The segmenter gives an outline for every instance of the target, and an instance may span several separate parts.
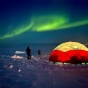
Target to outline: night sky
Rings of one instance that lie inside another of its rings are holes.
[[[82,43],[88,43],[88,0],[0,0],[0,45],[11,44],[32,44],[30,43],[37,44],[49,44],[60,43],[70,41],[74,41]]]

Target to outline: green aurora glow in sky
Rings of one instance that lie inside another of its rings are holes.
[[[75,41],[83,43],[87,43],[88,39],[88,1],[84,0],[41,0],[43,1],[39,0],[0,0],[0,44],[15,43],[37,43],[58,43],[58,41],[61,42],[71,41]]]
[[[88,20],[84,20],[78,21],[71,23],[70,24],[70,19],[64,16],[65,17],[61,16],[57,16],[53,15],[55,16],[44,16],[36,17],[32,18],[31,24],[30,22],[29,25],[28,25],[24,27],[22,27],[15,29],[9,33],[6,34],[2,36],[0,36],[0,39],[3,39],[13,37],[21,34],[29,30],[39,32],[47,31],[60,30],[68,28],[76,27],[86,25],[88,24]]]

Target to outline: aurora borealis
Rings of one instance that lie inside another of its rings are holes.
[[[39,19],[37,19],[38,23],[37,21],[38,24],[36,25],[35,23],[33,28],[32,31],[34,28],[35,31],[40,32],[45,31],[58,30],[69,28],[81,26],[86,25],[88,25],[88,20],[79,21],[71,23],[70,22],[69,18],[62,17],[58,16],[51,16],[53,17],[48,16],[48,17],[41,18],[39,22]],[[45,19],[46,21],[46,22],[42,23]],[[49,20],[47,21],[47,19]],[[48,18],[49,18],[51,19],[49,19]]]
[[[19,42],[24,43],[23,39],[24,39],[26,43],[35,43],[35,37],[37,41],[37,43],[57,43],[61,41],[76,41],[84,43],[87,43],[88,39],[87,41],[88,34],[87,36],[88,30],[88,7],[87,2],[86,0],[82,1],[78,0],[71,0],[73,1],[67,0],[42,0],[44,1],[38,0],[12,0],[1,0],[0,3],[0,13],[1,11],[0,18],[1,18],[0,23],[0,41],[1,43],[5,43],[5,41],[14,42]],[[48,40],[49,42],[46,41]],[[67,37],[64,37],[65,36]],[[45,40],[42,40],[43,39]]]
[[[33,23],[29,23],[31,24],[25,27],[22,27],[12,31],[12,32],[0,37],[0,39],[3,39],[13,37],[21,34],[28,30],[32,27]]]
[[[85,20],[77,22],[69,23],[69,19],[64,17],[56,16],[48,16],[44,17],[38,17],[33,20],[32,21],[30,24],[25,27],[23,27],[13,30],[12,32],[0,37],[0,39],[3,39],[13,37],[21,34],[29,30],[38,32],[49,31],[56,30],[60,30],[68,28],[76,27],[86,25],[88,25],[88,20]],[[48,18],[48,22],[47,20]]]

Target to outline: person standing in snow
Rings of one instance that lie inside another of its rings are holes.
[[[31,61],[31,48],[30,50],[29,45],[26,50],[27,56],[28,61],[30,59]]]

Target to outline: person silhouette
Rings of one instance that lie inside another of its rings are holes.
[[[38,51],[38,55],[40,56],[41,55],[41,51],[39,49]]]
[[[28,61],[30,59],[31,61],[31,52],[30,54],[31,50],[29,47],[29,45],[26,50],[27,56]]]

